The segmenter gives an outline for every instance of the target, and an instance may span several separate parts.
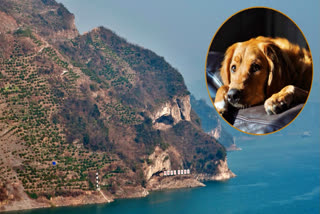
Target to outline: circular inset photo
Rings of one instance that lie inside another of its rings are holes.
[[[313,73],[312,55],[305,37],[297,25],[285,14],[270,8],[256,7],[243,10],[230,17],[219,29],[214,36],[208,50],[206,61],[206,79],[209,94],[216,110],[230,125],[243,132],[250,134],[266,134],[273,133],[283,128],[296,118],[307,100],[311,88]]]

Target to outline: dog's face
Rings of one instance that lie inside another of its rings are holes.
[[[274,69],[273,63],[267,50],[269,45],[256,39],[252,39],[246,42],[236,43],[227,49],[221,69],[221,76],[225,84],[229,85],[229,89],[227,95],[228,102],[236,108],[244,108],[262,103],[267,97],[267,87],[269,87],[268,79],[271,78],[270,74],[272,69]]]

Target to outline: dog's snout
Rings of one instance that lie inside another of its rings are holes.
[[[240,90],[236,89],[233,89],[229,90],[227,94],[228,100],[230,103],[236,103],[240,100],[241,92]]]

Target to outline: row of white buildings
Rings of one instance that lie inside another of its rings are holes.
[[[190,174],[190,169],[182,169],[180,170],[171,170],[163,171],[163,176],[167,176],[180,175],[185,175]]]

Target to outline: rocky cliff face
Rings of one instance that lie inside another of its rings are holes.
[[[28,27],[41,36],[52,42],[62,41],[73,38],[79,35],[79,33],[75,25],[74,19],[74,15],[67,10],[62,4],[60,4],[53,0],[29,0],[23,2],[19,0],[1,0],[0,8],[1,12],[9,15],[4,17],[6,19],[1,19],[5,26],[11,30],[17,30],[12,28],[17,26],[13,23],[20,22],[19,27]]]
[[[210,174],[207,174],[203,173],[198,175],[197,178],[198,180],[203,181],[207,181],[211,180],[216,181],[227,180],[236,176],[228,167],[227,160],[218,160],[220,161],[216,161],[217,169],[214,175]]]
[[[154,112],[153,112],[151,116],[150,116],[152,120],[154,128],[157,129],[164,130],[169,128],[183,120],[188,121],[192,120],[190,115],[191,111],[190,98],[188,94],[187,96],[175,98],[165,103]]]
[[[156,175],[164,170],[170,170],[171,168],[171,164],[169,156],[169,154],[167,151],[163,151],[161,148],[157,147],[156,147],[154,152],[149,156],[147,163],[145,163],[144,170],[144,174],[147,181],[154,175]]]
[[[225,180],[229,179],[233,177],[235,177],[235,175],[229,168],[227,163],[227,159],[223,160],[219,160],[217,164],[218,167],[217,168],[215,175],[214,175],[209,179],[212,180]]]

